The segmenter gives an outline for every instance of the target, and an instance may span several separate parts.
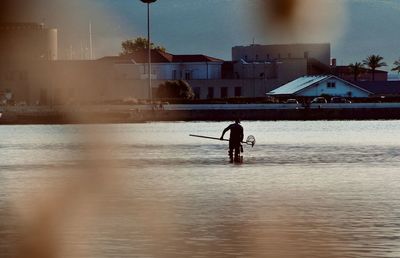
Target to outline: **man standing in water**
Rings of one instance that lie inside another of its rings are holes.
[[[230,131],[229,148],[229,152],[230,162],[240,162],[240,160],[241,142],[242,142],[244,137],[243,128],[240,124],[240,120],[236,119],[234,124],[229,125],[228,127],[224,129],[221,137],[220,140],[223,140],[223,138],[225,134],[229,129]],[[235,155],[233,159],[233,156],[233,152],[235,152]]]

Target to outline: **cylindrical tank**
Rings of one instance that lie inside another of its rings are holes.
[[[4,23],[0,25],[0,55],[6,59],[21,60],[57,60],[58,54],[57,29],[46,29],[43,24],[29,23]]]

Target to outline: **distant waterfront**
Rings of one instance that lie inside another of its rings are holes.
[[[39,107],[41,106],[0,107],[2,114],[0,118],[0,124],[67,124],[90,123],[136,123],[156,121],[230,121],[237,117],[246,120],[277,121],[280,120],[296,120],[300,121],[315,120],[361,120],[392,119],[400,119],[400,103],[358,103],[344,104],[329,103],[325,104],[312,104],[306,107],[301,104],[165,104],[143,105],[89,105],[67,106]]]

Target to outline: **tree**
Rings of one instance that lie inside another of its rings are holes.
[[[349,66],[351,72],[354,76],[354,81],[357,81],[359,76],[362,72],[364,67],[363,63],[357,62],[355,64],[351,63]]]
[[[164,83],[159,85],[159,87],[157,91],[157,95],[159,98],[163,98],[184,99],[193,99],[195,94],[194,93],[191,87],[187,82],[182,80],[177,80],[179,81],[167,81]]]
[[[132,54],[139,51],[147,50],[148,44],[148,40],[145,38],[139,37],[135,39],[123,41],[121,45],[122,47],[122,51],[119,55],[127,55]],[[156,45],[153,43],[151,43],[150,46],[151,50],[152,49],[158,50],[164,52],[167,50],[162,46]]]
[[[390,70],[394,71],[398,71],[396,72],[400,73],[400,57],[398,60],[394,62],[394,67]]]
[[[375,80],[375,73],[376,69],[388,65],[384,62],[381,61],[384,59],[384,58],[378,55],[373,55],[369,56],[362,62],[366,65],[370,68],[371,68],[372,72],[372,78],[374,82]]]

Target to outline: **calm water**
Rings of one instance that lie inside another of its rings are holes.
[[[318,121],[314,122],[242,122],[246,135],[254,135],[257,140],[255,147],[245,146],[244,165],[228,164],[227,143],[190,137],[190,133],[219,137],[227,123],[159,123],[126,125],[72,126],[1,126],[0,132],[0,250],[4,257],[11,257],[17,249],[28,252],[35,246],[48,251],[50,256],[67,257],[400,257],[400,121],[353,121],[337,122]]]

